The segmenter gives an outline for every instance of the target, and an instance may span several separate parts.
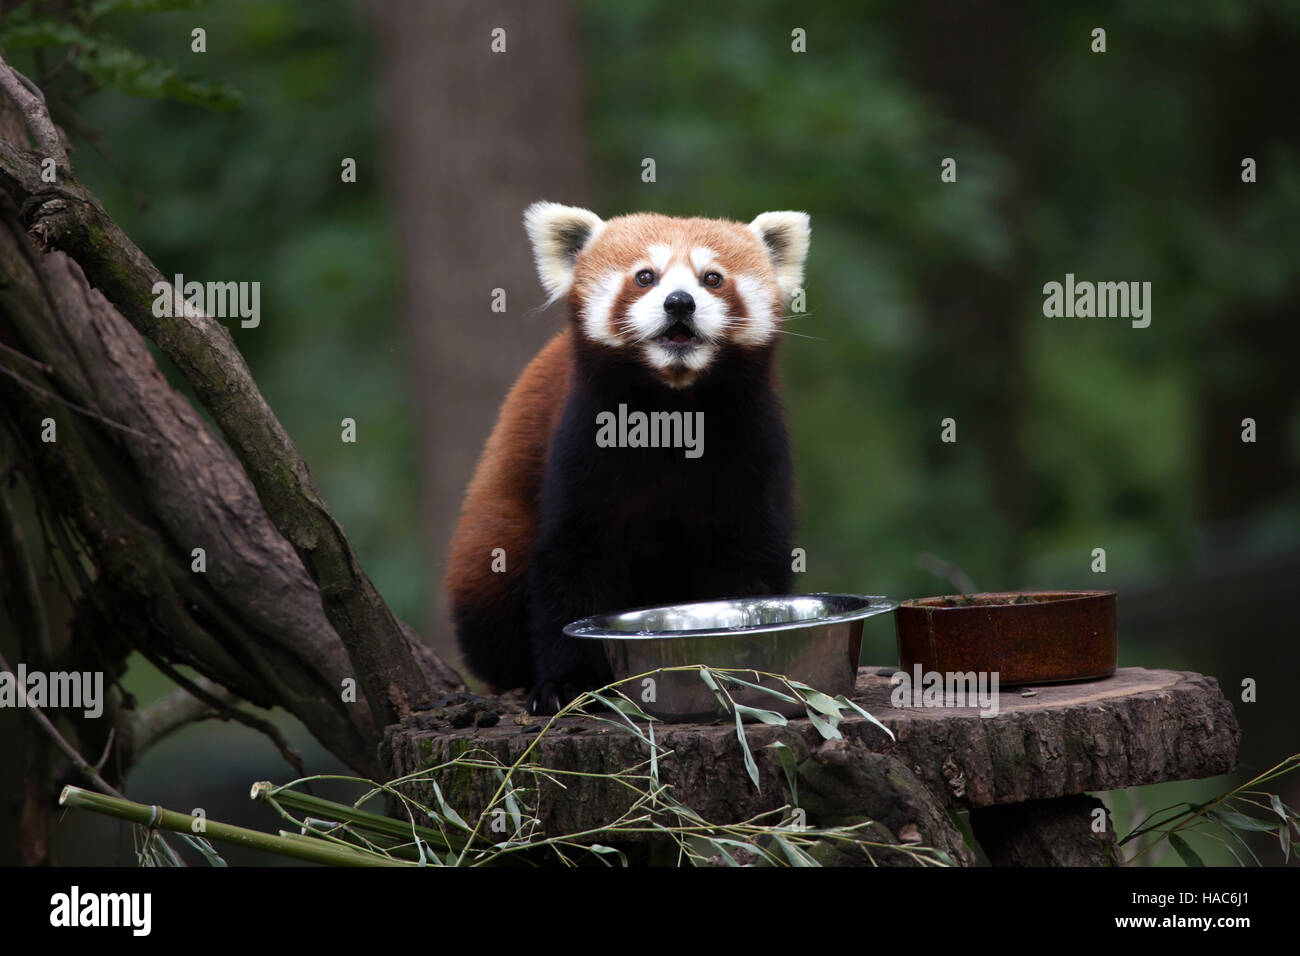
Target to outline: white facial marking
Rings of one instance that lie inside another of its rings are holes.
[[[671,257],[671,250],[669,246],[661,244],[655,244],[648,247],[647,254],[656,272],[661,273],[666,269]]]
[[[690,258],[691,263],[697,273],[702,273],[706,267],[716,258],[715,253],[710,249],[706,247],[696,247],[691,251]]]
[[[705,369],[716,355],[716,347],[709,345],[702,345],[681,356],[675,354],[662,346],[651,342],[646,350],[647,357],[656,368],[666,370],[682,368],[697,373]]]
[[[745,304],[748,318],[735,335],[736,341],[748,344],[761,344],[771,338],[777,332],[777,319],[773,307],[773,297],[769,289],[757,278],[751,275],[743,274],[735,276],[736,288]]]
[[[618,318],[611,315],[613,307],[623,286],[624,278],[620,271],[609,271],[594,284],[594,290],[588,299],[583,310],[582,319],[584,332],[589,339],[616,347],[622,344],[615,327]]]
[[[684,264],[675,264],[660,276],[658,284],[650,288],[628,310],[626,321],[629,331],[638,339],[652,338],[667,328],[671,321],[664,309],[665,299],[674,292],[681,291],[688,293],[694,299],[695,309],[691,318],[698,336],[707,342],[721,339],[729,323],[725,302],[700,285],[696,274]]]

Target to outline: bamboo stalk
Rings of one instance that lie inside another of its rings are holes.
[[[386,816],[352,806],[340,804],[315,796],[288,789],[276,789],[270,782],[263,781],[254,784],[250,793],[251,798],[264,802],[274,801],[285,807],[298,810],[321,818],[346,822],[361,829],[410,842],[413,833],[430,845],[445,850],[453,848],[445,835],[439,831],[431,828],[402,822]]]
[[[305,841],[293,840],[229,824],[203,819],[201,830],[193,828],[197,817],[156,806],[149,806],[121,798],[100,794],[73,786],[66,786],[60,796],[60,805],[105,814],[153,829],[162,829],[189,835],[199,835],[218,841],[325,865],[344,866],[407,866],[411,864],[313,839]]]

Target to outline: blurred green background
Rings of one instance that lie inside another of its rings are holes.
[[[996,11],[957,10],[944,3],[749,3],[589,2],[574,8],[580,91],[585,196],[546,195],[612,215],[641,209],[747,220],[765,209],[807,209],[813,225],[805,314],[790,321],[783,362],[808,561],[803,588],[920,596],[954,591],[923,556],[957,565],[982,591],[1033,586],[1118,589],[1122,664],[1197,670],[1218,677],[1243,722],[1242,769],[1232,778],[1148,788],[1111,801],[1122,831],[1131,809],[1207,797],[1299,750],[1296,628],[1289,609],[1300,564],[1300,398],[1295,329],[1300,302],[1300,126],[1292,100],[1300,51],[1300,7],[1293,3],[999,4]],[[329,0],[233,0],[174,11],[147,9],[191,4],[123,3],[87,24],[88,34],[177,69],[176,78],[102,50],[98,88],[58,63],[65,49],[15,15],[0,25],[0,47],[45,89],[73,141],[76,172],[163,273],[262,281],[262,328],[236,337],[264,394],[300,449],[376,584],[397,614],[429,634],[442,545],[418,529],[425,513],[418,401],[399,304],[405,271],[424,268],[405,252],[387,166],[372,7]],[[129,781],[136,799],[214,808],[214,790],[243,794],[250,779],[285,776],[269,745],[240,728],[194,726],[149,756]],[[1151,282],[1151,327],[1134,330],[1126,319],[1044,318],[1042,286],[1072,273],[1079,279]],[[108,824],[69,818],[65,859],[122,859],[122,846],[77,844]],[[884,620],[868,631],[867,662],[894,661],[892,625]],[[505,321],[539,323],[535,283]],[[356,417],[365,441],[341,444],[337,421]],[[340,186],[340,157],[358,159],[358,183]],[[137,668],[138,691],[146,699],[165,685]],[[206,28],[208,52],[189,53],[190,29]],[[1238,702],[1244,678],[1259,681],[1259,703]],[[958,442],[939,442],[942,419],[956,419]],[[943,158],[956,158],[957,182],[939,181]],[[1242,183],[1242,158],[1258,162],[1258,182]],[[1107,52],[1091,52],[1093,27],[1106,28]],[[1245,417],[1257,421],[1257,443],[1240,441]],[[806,30],[807,52],[791,52],[792,29]],[[641,181],[642,158],[656,159],[656,182]],[[467,38],[428,36],[429,53]],[[1093,548],[1106,549],[1106,573],[1093,573]]]

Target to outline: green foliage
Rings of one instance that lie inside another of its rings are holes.
[[[1186,834],[1195,832],[1222,845],[1239,865],[1246,866],[1246,859],[1236,851],[1240,848],[1258,866],[1261,862],[1244,838],[1250,834],[1269,833],[1276,835],[1284,863],[1289,862],[1294,833],[1300,838],[1300,813],[1284,803],[1278,794],[1258,789],[1264,784],[1300,769],[1300,754],[1294,754],[1268,770],[1234,789],[1202,803],[1181,803],[1155,811],[1119,841],[1121,847],[1132,841],[1147,840],[1128,862],[1137,862],[1166,840],[1187,866],[1205,866],[1202,857],[1186,838]]]
[[[104,0],[87,8],[83,5],[72,6],[64,19],[44,14],[38,4],[29,3],[19,7],[0,24],[0,48],[7,50],[37,50],[59,54],[63,63],[77,71],[95,87],[113,88],[126,95],[179,101],[213,109],[233,109],[241,105],[242,98],[238,91],[225,83],[181,75],[175,68],[141,53],[93,27],[104,14],[120,12],[152,12],[196,7],[198,3],[163,0]]]

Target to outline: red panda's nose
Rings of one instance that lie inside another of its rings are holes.
[[[693,297],[687,292],[679,290],[671,293],[665,298],[663,307],[666,313],[676,318],[681,319],[693,314],[695,310],[695,303]]]

